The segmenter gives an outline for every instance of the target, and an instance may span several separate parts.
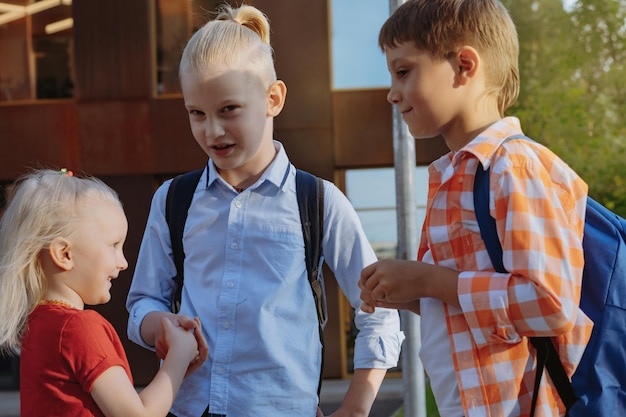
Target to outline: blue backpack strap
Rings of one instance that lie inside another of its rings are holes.
[[[481,235],[495,270],[502,273],[507,272],[503,264],[503,250],[498,237],[495,219],[490,215],[489,204],[490,183],[489,178],[489,168],[485,170],[479,161],[473,189],[475,214],[477,219]],[[531,407],[531,417],[534,415],[538,393],[544,366],[548,371],[567,410],[571,408],[578,398],[567,375],[554,345],[549,337],[532,337],[528,338],[537,352],[537,370],[534,387],[534,392]],[[505,141],[517,138],[532,140],[524,136],[517,135],[509,137]]]
[[[177,314],[180,309],[184,276],[183,266],[185,257],[182,240],[184,227],[191,202],[196,188],[204,169],[200,169],[176,176],[172,181],[169,187],[166,199],[166,219],[169,229],[174,261],[176,268],[176,276],[172,278],[176,281],[176,289],[171,305],[172,311]]]

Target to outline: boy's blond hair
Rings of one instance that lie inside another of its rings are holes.
[[[258,77],[266,87],[277,79],[273,59],[273,53],[270,43],[270,28],[268,18],[259,10],[252,6],[243,5],[237,9],[225,4],[220,7],[216,18],[208,22],[191,37],[184,49],[179,68],[179,72],[190,71],[197,73],[208,71],[215,67],[227,67],[241,69]]]
[[[448,59],[460,47],[467,45],[477,49],[485,64],[487,87],[487,94],[497,96],[498,107],[501,115],[516,102],[520,86],[518,63],[519,46],[516,28],[506,9],[499,0],[406,0],[382,26],[379,36],[379,45],[383,51],[387,48],[392,48],[403,42],[414,42],[417,48],[431,53],[434,57],[443,60]]]

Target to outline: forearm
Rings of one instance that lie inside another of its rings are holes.
[[[379,389],[386,374],[386,369],[355,369],[350,385],[344,397],[341,407],[333,416],[351,417],[368,416]]]
[[[166,317],[176,316],[172,313],[159,311],[154,311],[146,315],[141,323],[140,331],[143,341],[147,344],[154,347],[156,344],[156,340],[161,331],[161,318]]]
[[[435,298],[451,306],[460,308],[460,304],[458,294],[458,282],[459,272],[451,269],[435,265],[423,264],[424,265],[431,265],[424,277],[423,282],[424,294],[421,298]]]
[[[458,280],[459,272],[448,268],[419,261],[397,260],[382,260],[366,268],[362,272],[359,284],[362,291],[361,298],[364,303],[363,311],[372,312],[374,307],[381,307],[407,309],[415,312],[419,311],[419,305],[414,302],[422,298],[433,298],[438,299],[451,306],[460,307],[458,295]]]
[[[154,415],[162,415],[162,410],[169,410],[176,396],[184,378],[188,365],[188,361],[183,356],[170,353],[165,359],[162,365],[152,381],[139,393],[142,403],[149,409],[154,411]]]

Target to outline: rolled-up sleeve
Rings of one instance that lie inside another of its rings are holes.
[[[354,322],[358,331],[354,348],[354,368],[374,368],[387,369],[397,366],[402,343],[405,337],[400,328],[399,314],[397,310],[378,308],[373,314],[362,312],[360,308],[361,302],[358,281],[363,268],[377,261],[376,256],[364,232],[358,215],[344,194],[331,183],[325,181],[325,207],[323,252],[327,264],[333,272],[339,285],[355,312]]]

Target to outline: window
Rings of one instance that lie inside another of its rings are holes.
[[[388,0],[331,0],[332,58],[333,89],[355,89],[389,87],[390,79],[384,55],[378,46],[378,32],[381,27],[388,17],[390,8]]]
[[[350,170],[346,172],[346,194],[356,210],[363,225],[366,234],[380,259],[387,258],[396,258],[398,236],[396,224],[396,207],[395,172],[394,168],[377,168],[373,169]],[[422,166],[415,169],[416,224],[419,232],[424,219],[426,206],[428,177],[427,167]],[[377,190],[373,194],[372,190]]]
[[[183,49],[188,39],[196,30],[213,17],[213,14],[219,5],[223,4],[224,0],[156,0],[156,8],[157,50],[157,94],[176,94],[181,92],[178,75],[178,68]]]
[[[37,1],[21,0],[3,0],[0,4],[0,102],[24,100],[68,98],[73,97],[72,54],[73,48],[71,0],[41,0]]]

